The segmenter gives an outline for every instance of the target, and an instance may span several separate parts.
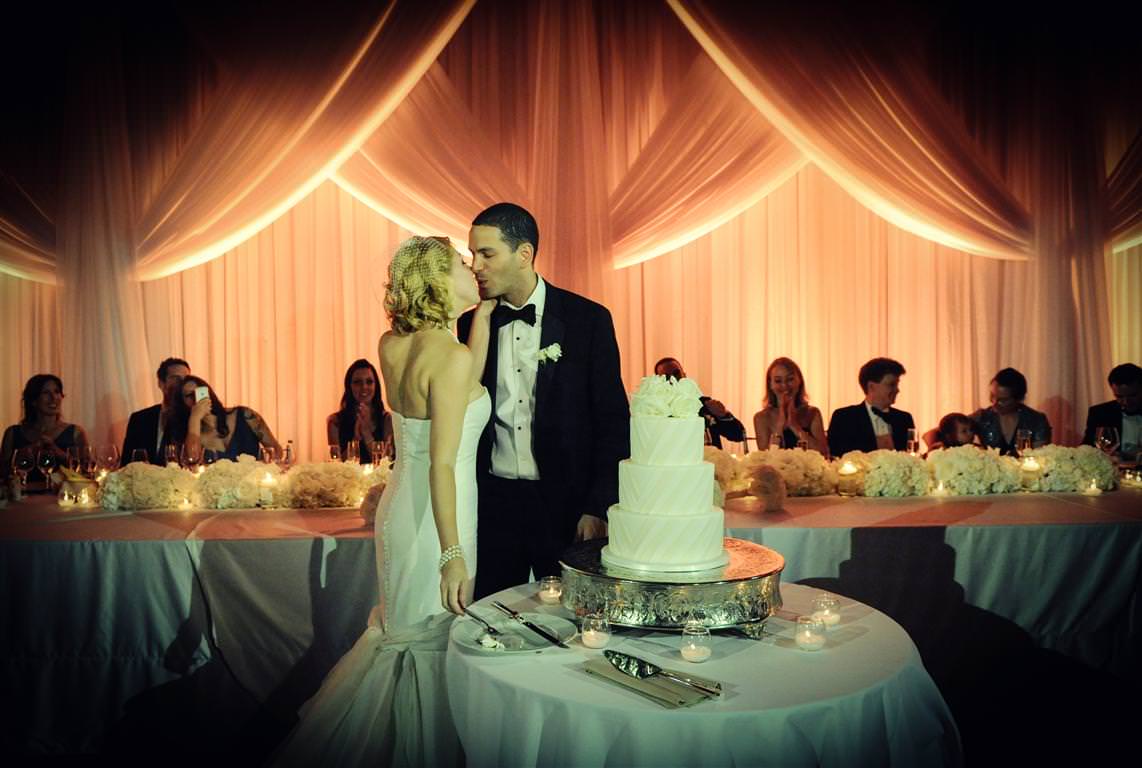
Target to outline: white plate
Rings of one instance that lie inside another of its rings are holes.
[[[500,632],[496,637],[505,643],[505,648],[489,648],[480,644],[479,639],[486,631],[483,626],[469,617],[460,617],[452,635],[453,640],[463,647],[483,653],[494,654],[534,653],[556,647],[534,632],[510,618],[502,617],[494,619],[487,610],[478,612]],[[521,613],[522,617],[541,627],[565,642],[575,636],[577,629],[573,623],[561,617],[538,613]]]

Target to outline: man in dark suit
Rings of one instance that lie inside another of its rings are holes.
[[[1094,445],[1098,427],[1111,427],[1117,431],[1120,445],[1120,457],[1127,462],[1135,461],[1142,446],[1142,367],[1132,363],[1126,363],[1117,366],[1110,371],[1107,379],[1114,396],[1114,400],[1091,406],[1088,411],[1083,444]]]
[[[700,396],[701,407],[698,414],[705,419],[708,444],[722,449],[722,438],[740,443],[746,439],[744,425],[719,401],[707,396]],[[655,364],[654,371],[655,375],[667,376],[679,380],[686,377],[684,369],[676,358],[666,357],[661,359]]]
[[[908,431],[915,426],[911,413],[891,408],[899,392],[899,379],[906,371],[900,363],[888,358],[874,358],[861,367],[858,379],[865,396],[864,403],[840,408],[833,412],[827,432],[830,455],[837,457],[854,450],[869,452],[882,448],[901,451],[907,449]]]
[[[126,466],[131,460],[132,453],[138,449],[146,450],[149,462],[161,466],[166,462],[163,455],[164,439],[164,424],[163,413],[164,409],[170,410],[179,385],[183,379],[191,373],[189,363],[182,359],[171,357],[162,361],[156,372],[158,386],[163,395],[163,402],[132,413],[129,418],[121,454],[121,466]]]
[[[531,571],[536,578],[560,574],[559,557],[573,541],[605,537],[607,509],[618,500],[618,463],[629,456],[629,406],[621,378],[618,346],[610,313],[603,306],[546,282],[535,272],[534,263],[539,243],[538,227],[529,211],[510,203],[499,203],[478,214],[469,233],[469,247],[482,299],[498,298],[482,380],[492,397],[492,417],[482,437],[477,462],[479,513],[476,597],[526,582]],[[466,340],[471,326],[472,312],[459,320],[459,338]]]

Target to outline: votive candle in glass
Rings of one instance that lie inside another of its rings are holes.
[[[712,651],[709,629],[702,622],[692,620],[685,623],[682,632],[680,650],[682,657],[686,660],[693,663],[700,663],[710,658]]]
[[[825,625],[820,619],[811,616],[798,616],[795,637],[796,645],[803,650],[810,651],[815,651],[824,647],[826,640],[826,630]]]
[[[610,624],[604,615],[597,613],[584,615],[581,621],[581,642],[586,648],[599,649],[604,648],[608,643],[611,637]]]
[[[547,604],[560,604],[562,595],[562,582],[560,577],[556,576],[548,576],[542,578],[539,583],[538,596],[541,602]]]
[[[839,623],[841,619],[840,610],[840,601],[834,596],[830,594],[823,594],[813,599],[812,605],[812,617],[820,620],[827,628],[835,625]]]

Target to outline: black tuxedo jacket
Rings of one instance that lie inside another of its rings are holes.
[[[1083,439],[1083,443],[1087,445],[1094,445],[1097,427],[1114,427],[1121,438],[1122,424],[1122,410],[1117,401],[1112,400],[1092,406],[1088,410],[1085,430]]]
[[[558,342],[563,353],[559,360],[540,363],[537,374],[532,430],[532,448],[546,497],[565,501],[564,515],[575,520],[583,513],[606,519],[607,508],[618,501],[618,462],[630,456],[629,406],[621,378],[619,352],[611,315],[605,307],[547,282],[541,332],[540,349]],[[494,421],[497,389],[498,330],[493,326],[482,381],[491,396]],[[496,434],[491,420],[481,438],[477,462],[477,480],[490,474],[492,445]],[[462,342],[468,339],[473,314],[469,312],[459,319],[458,334]]]
[[[840,408],[833,412],[827,431],[827,436],[830,453],[835,459],[847,452],[855,450],[867,452],[877,450],[878,446],[874,428],[864,402],[854,405]],[[906,450],[908,429],[915,427],[911,413],[891,408],[888,412],[888,421],[892,429],[893,442],[895,450]]]
[[[161,465],[165,462],[157,445],[161,410],[161,404],[156,405],[132,413],[129,418],[121,454],[121,466],[125,466],[129,463],[132,452],[136,449],[146,449],[151,464]]]

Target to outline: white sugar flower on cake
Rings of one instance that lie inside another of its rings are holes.
[[[684,378],[679,380],[661,375],[643,377],[638,389],[631,397],[631,414],[635,416],[652,416],[682,418],[689,417],[697,417],[701,407],[701,393],[697,385],[692,379]]]

